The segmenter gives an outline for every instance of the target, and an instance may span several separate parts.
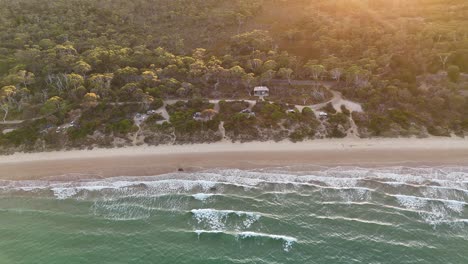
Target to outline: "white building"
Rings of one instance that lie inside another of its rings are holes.
[[[254,96],[265,97],[265,96],[269,96],[269,88],[268,88],[265,86],[258,86],[254,88]]]
[[[319,112],[319,117],[322,118],[328,118],[328,114],[327,113],[322,111],[323,112]]]

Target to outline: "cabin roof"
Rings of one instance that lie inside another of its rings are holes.
[[[254,91],[269,91],[269,88],[265,86],[258,86],[254,88]]]

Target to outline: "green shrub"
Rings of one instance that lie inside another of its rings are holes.
[[[346,115],[342,113],[337,113],[337,114],[329,116],[329,117],[328,121],[332,124],[334,124],[339,125],[337,124],[343,125],[343,126],[347,124],[349,120],[347,115]]]
[[[303,118],[304,121],[309,121],[316,120],[316,118],[315,114],[312,109],[308,107],[304,107],[301,114]]]
[[[331,102],[328,103],[323,107],[319,110],[321,110],[329,114],[333,114],[337,113],[336,109],[333,106]]]
[[[45,119],[41,119],[32,122],[28,122],[21,127],[7,134],[3,135],[4,140],[10,144],[13,144],[14,146],[25,145],[30,148],[36,141],[40,135],[39,133],[41,129],[45,124]]]
[[[380,136],[383,132],[388,130],[390,128],[391,120],[383,116],[378,115],[374,115],[370,117],[369,127],[370,131],[376,136]]]
[[[390,114],[390,119],[394,122],[398,124],[405,129],[408,129],[410,125],[409,116],[410,115],[406,112],[398,109],[393,109],[395,110],[391,110],[389,114]]]
[[[153,114],[148,117],[145,122],[148,123],[154,123],[158,121],[164,120],[164,118],[161,114],[157,113],[155,114]]]
[[[345,105],[341,105],[341,107],[340,107],[343,114],[344,114],[349,117],[351,114],[351,112],[347,109]]]
[[[98,128],[99,124],[100,123],[96,120],[92,120],[94,121],[86,121],[82,122],[78,128],[73,127],[71,128],[67,131],[69,136],[72,141],[77,140],[84,138],[88,135],[89,135],[93,134],[96,129]]]
[[[346,133],[341,131],[337,126],[334,126],[331,130],[331,132],[329,132],[328,137],[333,138],[342,138],[346,137]]]
[[[219,103],[220,109],[220,113],[223,117],[228,118],[233,115],[240,112],[245,109],[249,107],[249,103],[244,101],[235,101],[231,102],[221,101]]]
[[[108,126],[112,132],[122,134],[127,134],[134,130],[134,124],[132,120],[128,119],[124,119],[114,123],[108,125]]]
[[[448,78],[449,76],[450,81],[454,82],[458,82],[460,75],[460,69],[459,67],[454,65],[450,65],[447,70]]]
[[[157,109],[161,108],[164,104],[163,100],[160,98],[156,98],[156,100],[155,98],[153,102],[152,102],[150,107],[153,109]]]
[[[440,126],[429,126],[427,129],[429,134],[433,135],[434,136],[440,136],[449,137],[450,135],[450,131],[447,129]]]
[[[305,136],[304,135],[301,131],[296,131],[292,132],[289,136],[289,138],[292,142],[296,143],[294,142],[299,142],[303,141]]]

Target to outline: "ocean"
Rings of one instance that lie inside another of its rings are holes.
[[[193,173],[181,172],[149,177],[119,177],[95,180],[61,181],[0,181],[0,264],[19,263],[69,264],[78,263],[191,263],[318,263],[322,264],[359,263],[428,263],[459,264],[468,263],[468,167],[384,167],[376,168],[297,166],[252,170],[216,169]]]

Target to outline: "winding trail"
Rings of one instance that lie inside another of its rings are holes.
[[[3,125],[16,124],[20,124],[25,121],[27,120],[10,120],[8,121],[0,121],[0,124]]]
[[[170,116],[166,108],[167,104],[168,106],[168,101],[171,101],[169,100],[163,102],[163,106],[162,106],[155,111],[159,114],[165,119],[157,121],[157,124],[161,124],[165,122],[168,122],[170,118]],[[173,104],[176,102],[172,103]]]
[[[14,120],[0,121],[0,125],[13,125],[20,124],[26,121],[32,121],[36,120],[47,117],[45,116],[41,116],[39,117],[32,118],[30,119],[18,120]]]
[[[137,145],[138,138],[140,131],[141,133],[141,128],[140,124],[135,123],[138,128],[138,129],[133,136],[132,143],[132,145],[135,145],[133,146]]]
[[[327,104],[331,103],[335,109],[339,112],[341,112],[341,107],[342,105],[346,106],[346,108],[352,112],[363,112],[363,110],[361,104],[349,100],[343,99],[343,98],[341,93],[336,91],[331,90],[333,97],[329,100],[325,102],[317,104],[311,105],[295,105],[296,108],[302,112],[303,108],[307,107],[311,108],[314,112],[318,112],[321,108],[325,107]]]
[[[138,137],[142,129],[141,126],[142,123],[146,121],[146,119],[150,116],[146,115],[136,115],[133,119],[134,123],[138,128],[138,130],[134,133],[132,143],[133,145],[137,145],[138,141]]]
[[[351,138],[356,139],[360,138],[358,126],[357,126],[352,117],[351,115],[350,118],[349,117],[351,127],[350,128],[346,133],[347,134],[347,138]]]
[[[223,141],[227,139],[226,136],[224,125],[224,121],[221,121],[218,127],[219,129],[220,135],[221,133],[222,139]]]

